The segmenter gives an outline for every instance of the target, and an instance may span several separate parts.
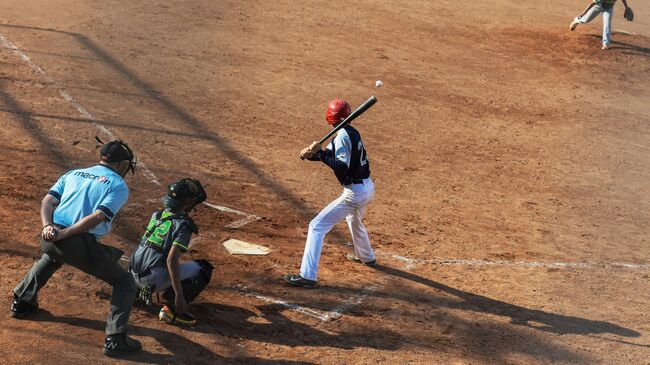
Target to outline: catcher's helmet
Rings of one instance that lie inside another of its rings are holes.
[[[195,179],[184,178],[169,185],[167,195],[164,199],[164,203],[165,207],[175,210],[180,210],[182,209],[188,212],[197,205],[206,200],[207,194],[199,181]]]
[[[125,161],[130,162],[127,171],[128,173],[129,169],[134,174],[137,162],[137,158],[127,144],[120,140],[114,140],[105,144],[103,144],[99,138],[95,137],[97,141],[102,143],[103,145],[100,151],[100,159],[104,162],[111,163]]]
[[[349,116],[351,112],[349,104],[345,101],[341,99],[333,99],[328,105],[326,112],[326,119],[329,124],[334,126]]]

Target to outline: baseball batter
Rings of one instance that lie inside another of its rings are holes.
[[[590,22],[602,13],[603,21],[602,50],[609,49],[611,42],[611,24],[614,11],[614,6],[617,0],[593,0],[588,5],[582,15],[576,16],[570,26],[570,30],[573,31],[580,24],[585,24]],[[625,9],[624,16],[628,21],[632,21],[634,18],[634,14],[632,10],[628,5],[626,0],[622,0]]]
[[[188,304],[200,294],[210,281],[213,267],[208,261],[202,259],[180,263],[180,254],[188,251],[191,235],[198,232],[198,228],[189,215],[190,211],[208,197],[199,180],[184,178],[168,186],[167,196],[163,198],[164,209],[153,213],[146,231],[131,258],[129,268],[139,288],[138,298],[145,304],[150,304],[151,293],[162,292],[166,304],[161,310],[160,319],[179,324],[195,324],[195,319],[188,311]]]
[[[355,253],[346,255],[348,260],[362,263],[369,266],[376,266],[375,258],[366,229],[362,221],[368,204],[374,196],[374,185],[370,177],[369,163],[367,154],[359,132],[351,126],[347,125],[339,131],[336,136],[325,150],[316,142],[301,151],[301,158],[313,161],[320,161],[333,170],[338,181],[343,187],[343,193],[326,207],[310,222],[303,257],[299,274],[288,274],[283,277],[290,285],[311,288],[316,287],[318,265],[325,235],[342,219],[346,219],[351,233]],[[349,103],[340,99],[335,99],[328,104],[326,115],[327,122],[334,127],[351,114]]]

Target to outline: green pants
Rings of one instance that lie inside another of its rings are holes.
[[[40,260],[36,262],[23,280],[14,290],[14,295],[22,300],[30,302],[37,299],[38,291],[45,286],[50,277],[64,264],[70,265],[107,283],[113,287],[113,292],[111,296],[110,313],[107,320],[106,331],[107,335],[125,332],[136,291],[136,287],[132,275],[117,263],[124,252],[114,247],[101,244],[91,235],[87,233],[81,233],[53,243],[41,240],[41,249],[43,254]]]

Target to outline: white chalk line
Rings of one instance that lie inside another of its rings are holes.
[[[337,306],[325,315],[329,318],[326,320],[335,320],[343,316],[343,313],[358,305],[360,305],[370,293],[374,292],[377,288],[373,286],[362,289],[358,295],[353,296]]]
[[[621,29],[616,29],[612,31],[614,32],[612,33],[617,34],[634,35],[636,35],[636,33],[635,33]]]
[[[292,310],[320,320],[324,322],[331,321],[341,318],[345,312],[357,305],[361,304],[364,299],[376,288],[370,287],[363,290],[357,295],[351,297],[330,311],[323,311],[299,305],[294,303],[290,303],[283,300],[250,291],[245,285],[237,285],[235,288],[244,295],[266,302],[279,305]]]
[[[211,208],[221,211],[243,216],[243,218],[227,225],[226,228],[234,229],[239,228],[245,225],[258,220],[261,218],[253,214],[241,211],[223,206],[212,204],[207,202],[203,202],[203,204]]]
[[[17,54],[32,70],[43,77],[47,82],[55,87],[60,95],[82,115],[90,120],[91,124],[108,136],[113,140],[118,139],[113,132],[101,124],[96,122],[96,120],[88,110],[83,107],[66,89],[53,79],[47,75],[43,69],[31,61],[29,57],[3,35],[0,33],[0,42],[2,42],[3,46]],[[154,173],[145,166],[144,163],[138,163],[148,177],[150,181],[157,185],[161,185]]]
[[[88,119],[92,125],[108,136],[113,140],[117,139],[114,133],[103,125],[97,122],[93,115],[62,86],[57,82],[46,74],[44,70],[33,62],[28,56],[2,34],[0,34],[0,40],[4,47],[12,51],[16,54],[35,72],[45,79],[47,83],[54,86],[57,90],[60,96],[76,109],[82,115]],[[245,217],[226,226],[228,228],[235,229],[260,219],[260,218],[254,215],[229,208],[212,204],[206,203],[206,205],[212,208],[240,215],[244,215]],[[153,172],[146,167],[144,163],[140,162],[139,165],[150,180],[152,182],[160,186],[161,184]]]
[[[328,321],[328,316],[324,313],[318,310],[310,308],[287,302],[283,300],[274,298],[260,294],[254,293],[249,291],[243,286],[238,288],[241,293],[247,296],[256,298],[257,299],[266,302],[279,305],[314,318],[324,321]]]
[[[572,268],[589,269],[610,267],[611,268],[637,270],[650,270],[650,264],[638,264],[615,262],[547,262],[525,261],[492,260],[474,259],[420,259],[410,258],[391,253],[379,252],[375,253],[380,256],[389,257],[396,260],[407,263],[407,268],[412,268],[416,265],[428,264],[441,265],[479,266],[495,266],[518,267],[533,267],[556,268]]]

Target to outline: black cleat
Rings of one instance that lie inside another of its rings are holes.
[[[131,338],[125,333],[120,333],[107,336],[104,343],[103,351],[104,355],[111,357],[118,357],[123,355],[127,355],[139,352],[143,349],[140,342],[136,340]]]
[[[306,279],[302,277],[298,274],[287,274],[284,276],[284,280],[288,282],[290,285],[295,286],[309,288],[315,288],[317,284],[317,281]]]
[[[17,319],[21,319],[38,310],[38,302],[35,300],[31,302],[24,301],[14,295],[14,297],[11,308],[11,316]]]
[[[377,264],[376,265],[376,260],[373,259],[373,260],[367,262],[363,262],[357,257],[354,254],[350,253],[346,255],[346,259],[350,261],[361,263],[367,266],[371,267],[375,267]]]

